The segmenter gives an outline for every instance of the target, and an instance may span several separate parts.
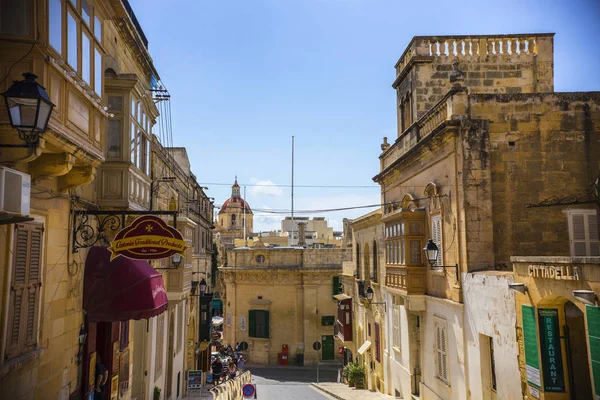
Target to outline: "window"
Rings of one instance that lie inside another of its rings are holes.
[[[400,320],[400,305],[394,303],[392,306],[392,322],[393,330],[392,345],[396,351],[400,351],[401,347],[401,343]]]
[[[437,259],[433,265],[438,266],[443,265],[442,260],[443,249],[442,242],[441,214],[431,215],[431,238],[437,246],[439,250]]]
[[[448,373],[447,358],[447,328],[446,321],[435,317],[434,325],[435,329],[435,341],[436,363],[436,377],[440,380],[447,385],[449,385]]]
[[[41,268],[43,233],[43,225],[38,223],[15,224],[11,280],[9,287],[9,312],[7,324],[6,349],[5,359],[10,359],[33,350],[37,347],[40,300]]]
[[[102,56],[98,49],[95,49],[94,52],[94,84],[95,92],[99,95],[97,96],[102,96],[102,79],[103,75]]]
[[[61,0],[49,0],[49,43],[59,54],[62,53],[62,25],[63,21],[62,16],[62,4]]]
[[[489,336],[489,342],[490,360],[492,388],[495,392],[497,389],[496,371],[495,364],[494,345],[493,338]]]
[[[380,336],[380,325],[377,323],[374,324],[375,328],[375,358],[377,362],[381,362],[381,357]]]
[[[129,342],[129,321],[122,321],[120,324],[120,349],[121,351],[125,350],[128,346]]]
[[[67,17],[68,21],[67,26],[67,39],[68,43],[67,48],[67,61],[74,70],[78,70],[78,53],[78,47],[77,22],[75,18],[71,12],[67,12]]]
[[[157,323],[156,338],[156,349],[155,372],[155,379],[161,375],[162,371],[163,362],[164,354],[164,313],[162,313],[156,319]]]
[[[269,311],[263,310],[249,310],[249,337],[269,339]]]
[[[81,36],[82,48],[81,53],[82,51],[81,58],[81,73],[82,77],[89,86],[92,82],[91,79],[91,57],[90,44],[90,40],[86,33],[82,30]]]
[[[575,257],[588,256],[596,256],[600,255],[598,231],[598,224],[596,210],[568,210],[568,221],[570,242],[571,256]]]
[[[371,276],[371,280],[372,278],[373,282],[378,282],[378,255],[377,242],[373,240],[373,255],[372,253],[373,259],[373,270]]]
[[[333,316],[322,316],[321,319],[321,325],[324,326],[333,326],[335,322],[335,317]]]
[[[96,16],[94,18],[94,34],[97,39],[101,42],[102,40],[102,23],[100,19]]]
[[[265,256],[263,255],[257,255],[256,258],[256,262],[259,263],[264,263],[265,259]]]
[[[356,276],[359,280],[360,278],[360,245],[357,241],[356,246],[357,244],[356,253]]]
[[[121,158],[121,147],[122,129],[121,125],[122,121],[120,120],[109,119],[108,122],[107,148],[107,158]]]
[[[178,319],[178,331],[179,329],[177,336],[177,348],[176,352],[178,353],[181,352],[183,344],[184,321],[184,316],[185,304],[182,302],[179,308]]]
[[[338,275],[332,277],[332,295],[334,296],[343,292],[341,287],[341,283],[340,276],[336,276]]]
[[[90,5],[87,0],[81,0],[81,14],[84,21],[85,21],[88,26],[91,26],[91,9]]]
[[[32,34],[31,30],[33,17],[33,9],[31,0],[0,0],[0,34],[24,36],[28,36]]]

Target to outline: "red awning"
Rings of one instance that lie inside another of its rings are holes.
[[[89,322],[139,320],[153,317],[163,312],[168,307],[168,301],[161,274],[152,268],[146,261],[130,259],[123,256],[119,256],[110,262],[111,253],[108,249],[101,247],[92,247],[88,253],[85,266],[83,307]]]

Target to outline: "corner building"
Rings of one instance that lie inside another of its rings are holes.
[[[339,275],[342,270],[342,263],[349,260],[349,252],[345,249],[307,249],[296,247],[266,248],[260,241],[251,248],[236,248],[227,253],[227,267],[220,267],[219,271],[223,278],[225,288],[223,301],[225,314],[224,341],[231,344],[244,341],[249,344],[245,359],[254,364],[270,364],[283,363],[314,364],[321,360],[332,360],[340,357],[334,343],[334,326],[336,322],[337,302],[334,297],[339,287]],[[313,348],[315,341],[321,344],[320,351]]]
[[[544,255],[549,257],[598,256],[595,205],[579,201],[564,207],[528,208],[528,204],[546,204],[545,199],[584,192],[596,178],[600,148],[598,140],[600,101],[598,92],[558,93],[553,90],[553,34],[518,35],[414,37],[397,63],[393,87],[397,93],[398,136],[391,144],[384,138],[380,160],[380,171],[373,179],[381,185],[385,247],[385,289],[388,313],[387,357],[390,368],[389,393],[407,397],[430,399],[512,399],[528,397],[548,399],[568,398],[575,393],[588,399],[592,389],[579,374],[592,374],[593,355],[569,358],[564,349],[562,370],[565,384],[552,393],[544,389],[544,372],[533,386],[529,384],[531,365],[541,352],[537,314],[528,307],[527,331],[520,306],[538,302],[536,295],[526,299],[508,287],[522,278],[524,257]],[[580,283],[567,281],[560,300],[548,290],[540,292],[538,308],[557,308],[557,332],[563,337],[562,316],[586,313],[583,303],[575,299],[568,289]],[[430,238],[440,249],[438,259],[429,264],[422,249]],[[587,337],[579,318],[576,332],[577,337]],[[552,369],[543,358],[536,365]],[[563,310],[567,300],[574,304]]]

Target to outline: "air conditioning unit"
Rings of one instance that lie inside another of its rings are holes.
[[[29,215],[30,211],[31,179],[30,175],[23,173],[19,171],[4,167],[0,167],[0,213],[5,213],[23,215]]]

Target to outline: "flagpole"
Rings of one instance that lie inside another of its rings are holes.
[[[291,232],[291,242],[293,245],[294,235],[294,136],[292,136],[292,164],[291,185],[291,221],[292,225]]]

